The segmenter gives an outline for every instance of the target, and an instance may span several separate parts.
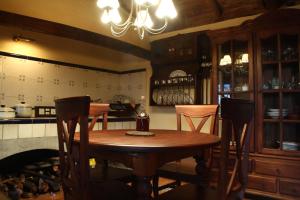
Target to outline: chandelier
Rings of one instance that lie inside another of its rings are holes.
[[[119,9],[120,5],[118,0],[97,0],[97,6],[104,11],[103,12],[101,17],[101,21],[105,24],[110,24],[111,34],[118,37],[125,35],[129,28],[134,26],[134,30],[136,30],[140,38],[143,39],[146,31],[152,34],[158,34],[163,32],[166,28],[168,24],[168,19],[173,19],[177,16],[177,12],[172,0],[131,0],[131,9],[128,17],[123,23],[123,21],[118,9]],[[156,6],[155,16],[159,19],[163,21],[159,27],[154,27],[154,24],[150,15],[150,10],[152,11]]]

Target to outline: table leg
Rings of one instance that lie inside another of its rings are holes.
[[[152,177],[144,177],[138,176],[137,179],[137,186],[138,200],[148,200],[152,199],[151,195],[152,191],[152,186],[151,181]]]
[[[210,169],[207,168],[207,162],[206,162],[204,153],[202,154],[201,154],[194,156],[194,158],[197,164],[196,165],[195,169],[197,176],[198,174],[199,180],[199,185],[206,186],[208,186],[209,182],[210,173]]]

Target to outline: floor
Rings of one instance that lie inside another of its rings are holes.
[[[27,198],[25,199],[27,200],[63,200],[63,196],[62,192],[60,192],[53,194],[51,194],[47,193],[49,194],[40,195],[37,197],[31,198]],[[161,178],[160,177],[159,185],[163,185],[171,182],[172,181],[167,179]],[[22,200],[26,200],[24,199],[22,199]]]

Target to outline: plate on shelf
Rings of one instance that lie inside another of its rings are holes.
[[[175,70],[170,73],[169,77],[173,78],[176,77],[187,76],[187,73],[185,71],[181,70]]]

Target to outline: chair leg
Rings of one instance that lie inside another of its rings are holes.
[[[181,180],[177,179],[176,180],[176,187],[181,186]]]
[[[159,193],[159,185],[158,187],[159,181],[159,177],[157,174],[153,176],[152,184],[153,186],[153,191],[154,199],[158,199]]]

